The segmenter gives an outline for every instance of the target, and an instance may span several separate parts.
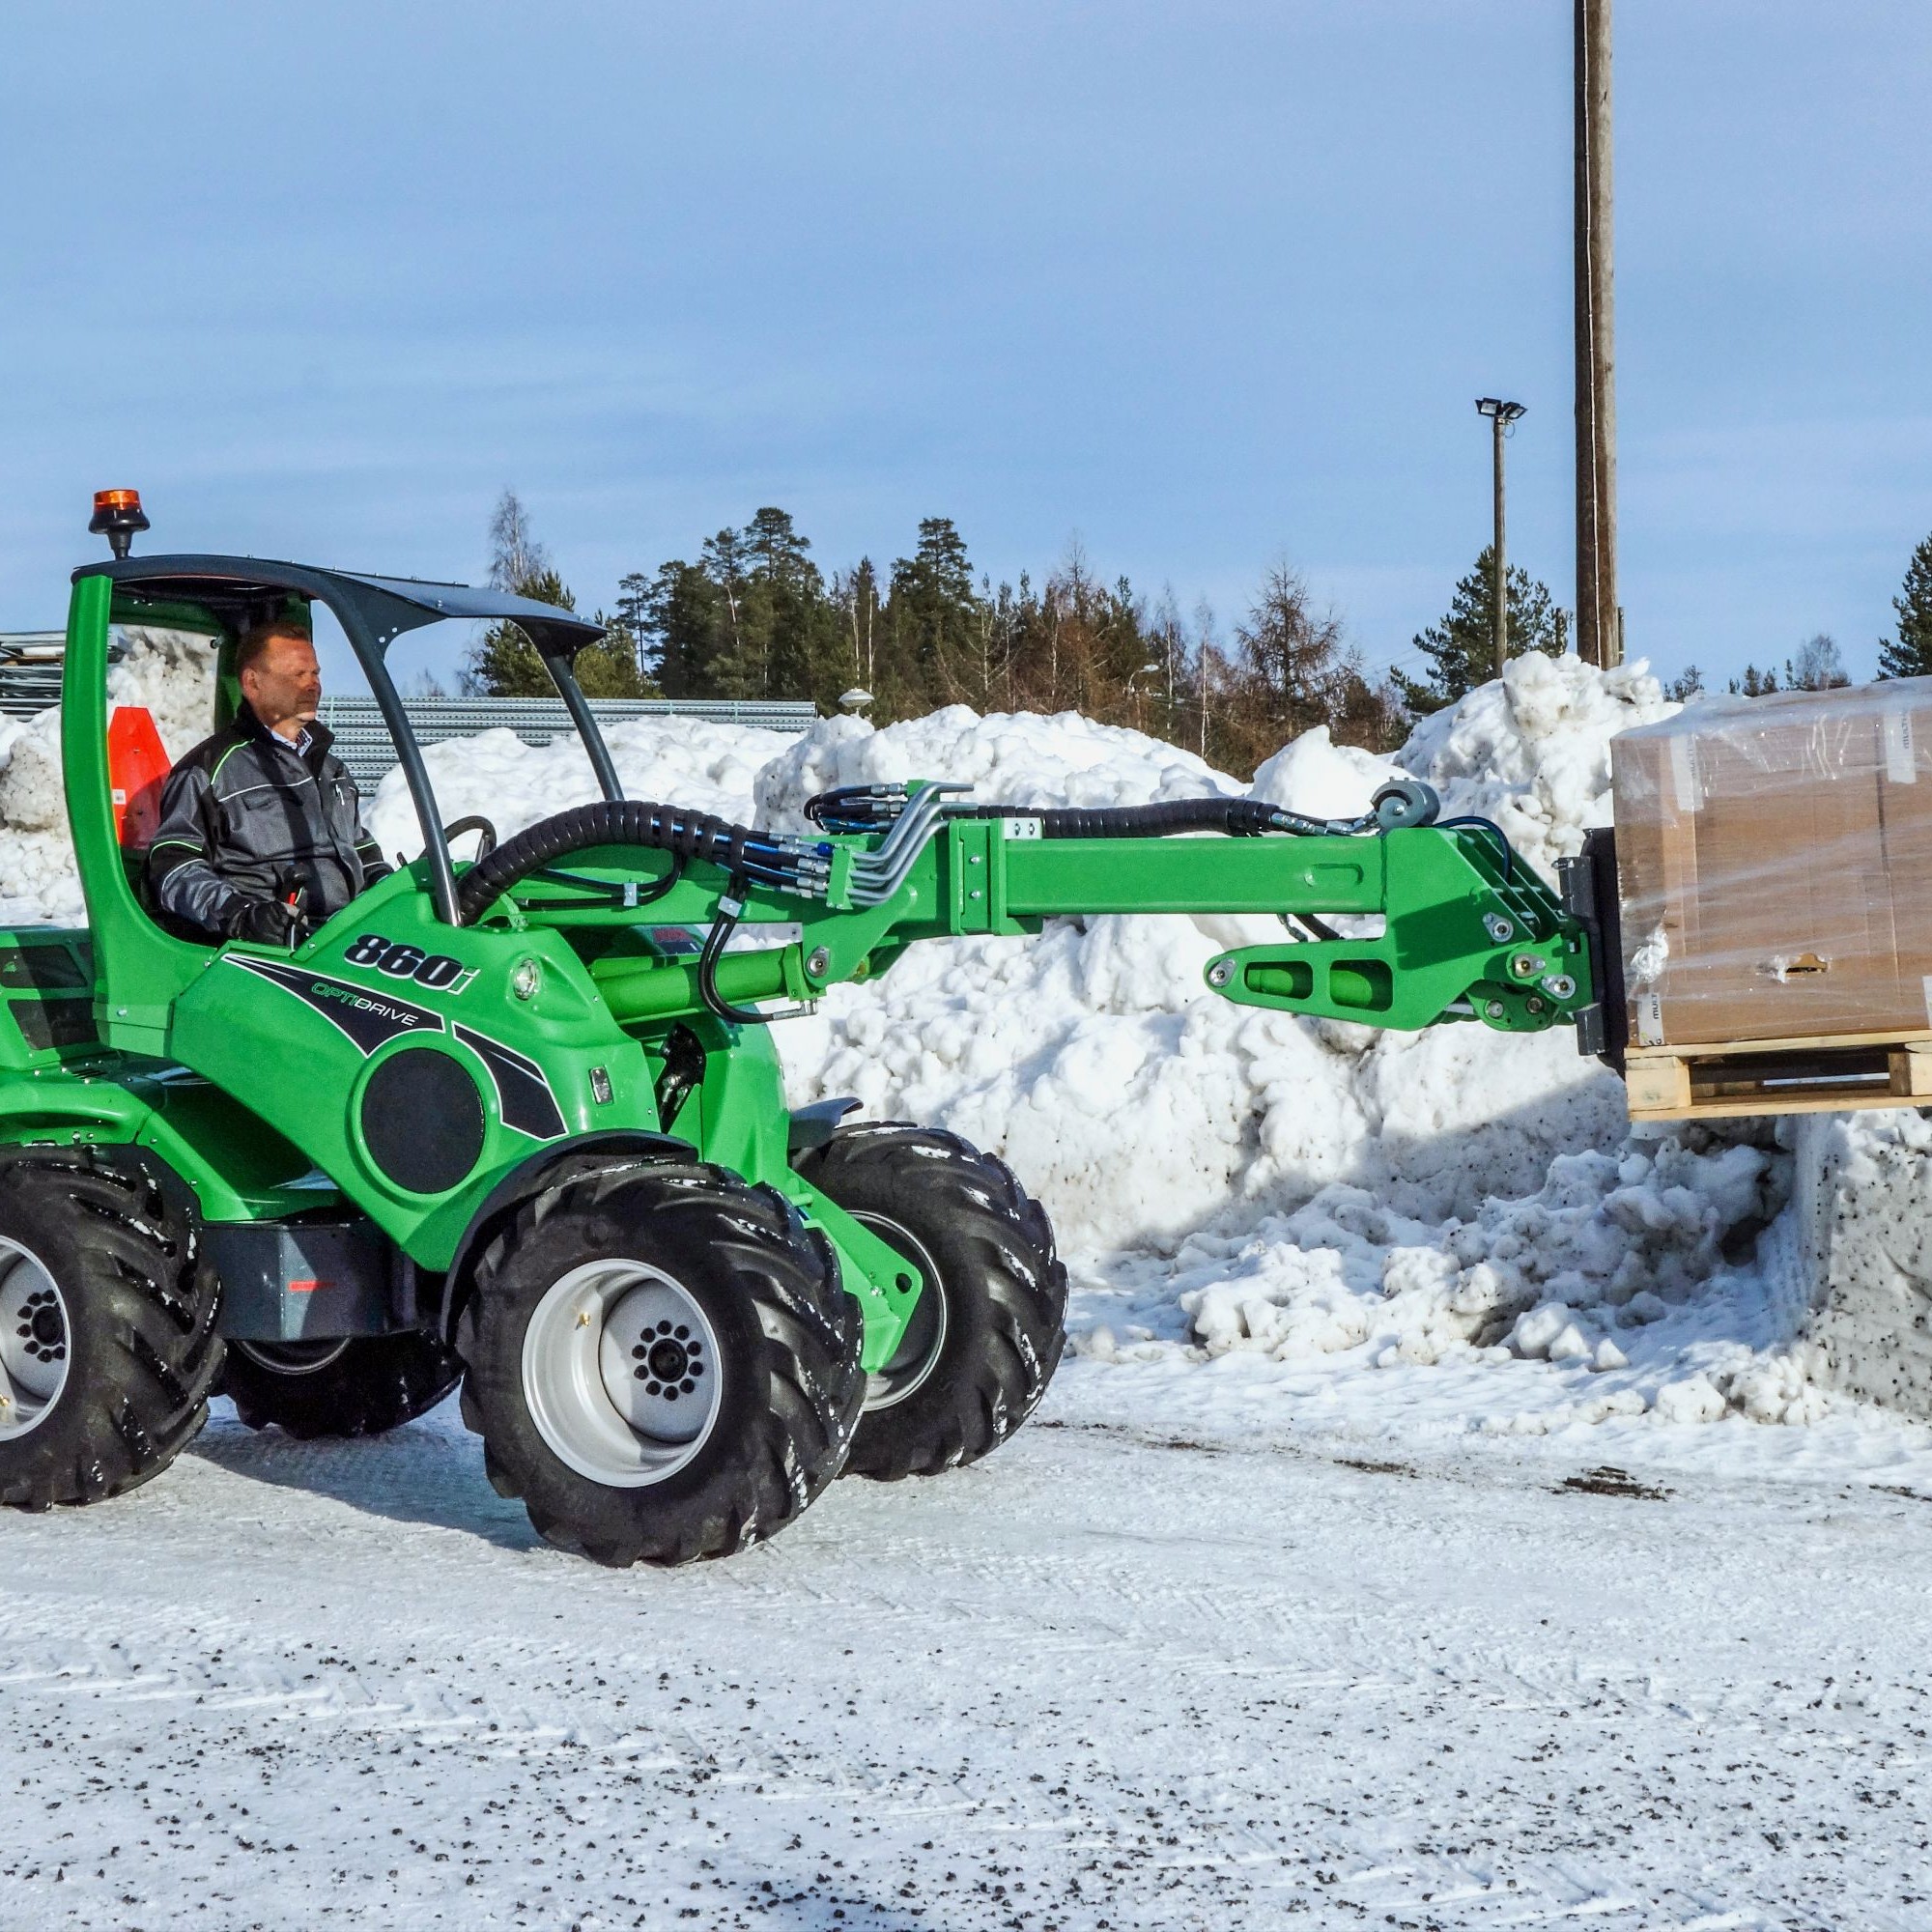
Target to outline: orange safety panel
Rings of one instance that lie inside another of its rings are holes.
[[[109,777],[117,836],[124,849],[142,850],[152,843],[159,825],[162,787],[171,766],[151,712],[143,706],[117,706],[111,714],[107,736]]]

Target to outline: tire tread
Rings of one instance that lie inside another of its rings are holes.
[[[842,1290],[829,1245],[807,1231],[789,1203],[773,1188],[749,1185],[724,1168],[696,1161],[626,1162],[563,1180],[518,1208],[484,1246],[457,1331],[456,1349],[467,1364],[463,1411],[466,1425],[484,1436],[486,1468],[498,1494],[521,1500],[544,1540],[613,1568],[643,1562],[666,1567],[727,1555],[779,1533],[810,1505],[843,1465],[864,1396],[858,1305]],[[565,1470],[538,1437],[520,1395],[522,1327],[554,1277],[519,1265],[550,1242],[568,1253],[696,1252],[749,1302],[760,1339],[753,1350],[768,1401],[747,1420],[748,1449],[720,1492],[677,1495],[607,1489]]]
[[[93,1150],[26,1150],[0,1154],[0,1231],[11,1234],[53,1267],[48,1246],[64,1261],[57,1279],[68,1307],[71,1353],[78,1366],[81,1325],[101,1335],[92,1381],[71,1379],[56,1407],[35,1429],[0,1447],[0,1504],[31,1510],[99,1501],[129,1492],[163,1470],[203,1427],[224,1353],[216,1329],[220,1286],[200,1248],[189,1191],[149,1155],[141,1170],[110,1169]]]
[[[1005,1162],[946,1130],[893,1122],[869,1122],[841,1129],[799,1160],[800,1172],[839,1206],[911,1219],[898,1189],[910,1181],[923,1240],[943,1231],[967,1260],[960,1288],[974,1291],[984,1322],[968,1358],[954,1361],[945,1386],[927,1385],[893,1406],[862,1416],[847,1471],[886,1482],[932,1474],[979,1461],[1011,1435],[1035,1410],[1053,1376],[1065,1347],[1065,1270],[1056,1254],[1049,1220]]]

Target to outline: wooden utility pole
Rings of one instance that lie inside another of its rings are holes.
[[[1622,643],[1617,586],[1611,135],[1611,0],[1575,0],[1575,357],[1577,484],[1577,649],[1584,660],[1608,668],[1622,661]]]
[[[1508,635],[1504,439],[1513,426],[1526,412],[1525,405],[1488,396],[1477,400],[1478,412],[1492,421],[1492,480],[1493,507],[1492,632],[1494,674],[1500,678],[1508,658]]]

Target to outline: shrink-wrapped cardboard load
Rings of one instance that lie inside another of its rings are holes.
[[[1905,1037],[1932,1029],[1932,678],[1848,689],[1695,701],[1673,718],[1622,734],[1611,743],[1623,962],[1631,1051],[1760,1040]]]

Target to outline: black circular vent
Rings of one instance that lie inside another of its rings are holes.
[[[465,1065],[446,1052],[425,1046],[403,1049],[383,1062],[371,1076],[362,1095],[360,1118],[362,1135],[373,1161],[384,1176],[398,1186],[421,1195],[442,1192],[468,1177],[482,1151],[486,1121],[479,1092]]]

